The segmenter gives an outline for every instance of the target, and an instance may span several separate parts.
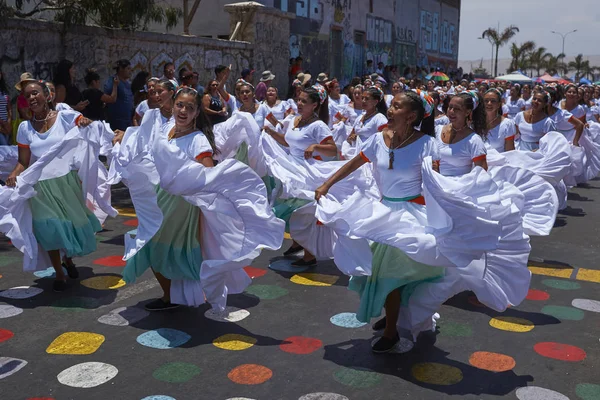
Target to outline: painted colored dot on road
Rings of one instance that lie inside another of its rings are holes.
[[[318,339],[299,336],[295,336],[284,339],[281,345],[279,346],[281,350],[288,353],[299,354],[309,354],[314,352],[323,346],[323,342]]]
[[[549,315],[561,320],[569,320],[578,321],[584,319],[584,312],[579,309],[571,307],[561,306],[547,305],[542,308],[541,312],[547,315]]]
[[[261,384],[269,380],[273,375],[272,370],[264,366],[255,364],[243,364],[231,370],[227,375],[229,379],[235,383],[239,384],[250,385],[256,385]]]
[[[542,342],[537,344],[533,347],[535,352],[545,357],[563,361],[576,362],[584,360],[586,357],[586,352],[582,349],[578,347],[570,345],[553,342]]]
[[[81,281],[81,285],[92,289],[101,290],[113,290],[125,286],[125,282],[120,275],[102,275],[84,279],[86,280]]]
[[[267,270],[250,266],[247,266],[243,268],[250,278],[255,278],[264,276],[267,272]]]
[[[84,355],[93,354],[102,344],[105,340],[104,336],[99,334],[88,332],[66,332],[57,337],[47,348],[46,352],[50,354],[77,355]]]
[[[81,388],[89,388],[101,385],[113,379],[118,373],[118,369],[114,366],[106,363],[98,362],[88,362],[84,363],[78,364],[64,370],[57,375],[58,381],[62,384],[70,387]]]
[[[88,297],[82,297],[75,296],[71,297],[64,297],[59,299],[52,303],[52,307],[54,307],[62,311],[72,311],[79,312],[84,311],[88,309],[92,309],[96,308],[100,306],[100,300],[96,298]]]
[[[548,287],[561,290],[574,290],[579,289],[582,287],[579,283],[566,280],[548,279],[544,279],[546,280],[542,280],[542,284]]]
[[[327,275],[315,273],[301,273],[293,276],[290,280],[292,282],[300,285],[330,287],[338,281],[339,277],[334,275]]]
[[[574,299],[572,302],[572,306],[582,310],[593,312],[600,313],[600,301],[587,299]]]
[[[162,395],[151,395],[153,396],[149,396],[145,397],[142,399],[140,400],[176,400],[176,399],[170,396]]]
[[[52,277],[52,278],[56,276],[56,273],[53,267],[50,267],[44,270],[36,271],[32,274],[37,277],[40,278],[48,278]],[[66,276],[67,274],[67,270],[63,267],[63,272]]]
[[[245,350],[253,346],[257,343],[257,339],[252,337],[238,334],[227,334],[221,336],[217,338],[213,341],[213,345],[221,349],[227,350],[238,351]]]
[[[467,324],[452,322],[445,322],[439,325],[440,333],[445,336],[456,337],[469,337],[473,335],[472,328]]]
[[[137,307],[120,307],[109,312],[109,313],[102,316],[98,318],[98,322],[108,325],[117,326],[127,326],[135,323],[150,315],[150,313],[144,309]]]
[[[291,272],[296,273],[303,272],[309,269],[311,267],[297,267],[290,265],[297,260],[285,258],[283,259],[279,259],[272,261],[269,265],[269,269],[281,272]]]
[[[543,388],[534,386],[529,386],[527,387],[522,387],[517,389],[516,393],[516,397],[520,400],[569,400],[568,397],[558,392]]]
[[[21,286],[19,287],[15,287],[1,291],[0,293],[0,297],[14,299],[25,299],[33,297],[43,292],[43,289],[35,287],[25,286]]]
[[[190,340],[191,336],[182,331],[168,328],[159,328],[159,329],[146,332],[137,337],[136,341],[142,345],[157,349],[170,349],[178,347],[184,344]]]
[[[544,301],[549,299],[550,295],[546,292],[541,290],[531,289],[530,289],[526,297],[527,300],[538,301]]]
[[[21,314],[23,311],[23,309],[10,305],[0,304],[0,319],[12,317]]]
[[[173,363],[168,363],[161,366],[153,372],[153,377],[159,381],[171,383],[181,383],[189,381],[201,373],[201,369],[197,366],[193,364],[181,362],[171,362]]]
[[[463,377],[462,371],[458,368],[443,364],[426,362],[424,363],[416,363],[411,369],[412,376],[417,380],[421,382],[434,385],[447,386],[456,384],[462,381]]]
[[[356,313],[350,313],[346,312],[344,313],[336,314],[330,318],[330,322],[335,325],[346,328],[358,328],[367,324],[356,319]]]
[[[0,328],[0,343],[1,343],[10,339],[14,336],[14,333],[12,331],[5,329]]]
[[[579,398],[583,400],[596,400],[600,399],[600,385],[596,384],[581,383],[576,385],[576,393]]]
[[[136,227],[139,225],[139,222],[137,218],[133,219],[131,219],[124,222],[123,225],[127,226]]]
[[[413,349],[414,345],[414,341],[401,337],[392,350],[389,351],[388,354],[403,354],[408,352]],[[375,344],[379,339],[379,337],[375,337],[371,342],[371,346],[374,346]]]
[[[359,369],[349,368],[343,367],[334,372],[333,377],[336,381],[344,385],[356,388],[367,388],[375,386],[381,382],[382,378],[381,374],[370,370],[361,368]]]
[[[469,363],[473,366],[480,369],[495,372],[503,372],[511,370],[515,367],[516,361],[512,357],[502,354],[489,352],[479,351],[472,354],[469,359]]]
[[[246,293],[253,295],[257,297],[262,300],[271,300],[279,298],[288,294],[288,290],[278,286],[272,285],[251,285],[246,289]]]
[[[0,256],[0,267],[3,267],[17,262],[22,258],[17,257],[9,256]]]
[[[108,267],[123,267],[126,265],[126,261],[124,261],[122,256],[116,255],[112,256],[109,256],[97,259],[92,262],[96,265],[98,265]]]
[[[534,324],[530,321],[525,319],[505,316],[501,316],[496,318],[492,318],[488,324],[493,327],[500,330],[512,332],[520,332],[518,333],[528,332],[534,329]]]
[[[237,322],[241,321],[250,315],[250,312],[244,309],[240,309],[232,306],[227,306],[224,311],[220,311],[216,309],[210,309],[205,312],[204,316],[209,319],[219,322]]]
[[[339,394],[327,392],[315,392],[317,393],[312,393],[301,396],[298,400],[349,400],[348,397]]]
[[[20,359],[8,357],[0,357],[0,380],[7,377],[12,375],[17,372],[23,368],[27,365],[27,361]]]

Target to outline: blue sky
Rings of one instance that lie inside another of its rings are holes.
[[[497,27],[499,21],[501,29],[512,24],[520,27],[520,32],[512,40],[518,43],[533,40],[539,46],[546,47],[551,53],[556,54],[561,51],[562,43],[562,38],[558,35],[549,32],[553,30],[564,33],[577,29],[578,31],[567,36],[565,43],[565,52],[569,57],[582,53],[586,55],[600,55],[600,0],[573,0],[569,1],[553,0],[462,0],[459,53],[459,60],[473,60],[483,57],[489,59],[491,52],[491,45],[486,41],[478,39],[483,31],[489,27]],[[499,58],[505,58],[510,57],[509,46],[501,47]]]

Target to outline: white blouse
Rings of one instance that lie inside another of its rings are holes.
[[[443,143],[442,136],[443,126],[436,126],[436,141],[440,158],[440,173],[445,176],[459,176],[470,172],[473,166],[473,162],[486,157],[487,153],[484,142],[479,135],[473,133],[456,143],[450,144]]]
[[[425,135],[416,141],[404,147],[393,150],[394,156],[393,169],[388,169],[390,150],[384,140],[383,133],[379,132],[372,136],[364,143],[360,153],[362,158],[373,164],[376,182],[382,193],[386,197],[399,199],[421,195],[422,180],[421,167],[424,158],[431,155],[434,160],[439,160],[438,149],[434,138]]]
[[[332,138],[332,134],[330,128],[323,122],[318,120],[299,128],[294,126],[294,122],[290,123],[285,134],[285,139],[289,146],[290,155],[299,158],[304,158],[304,152],[311,144],[323,144],[327,138]],[[319,157],[318,152],[314,152],[313,157],[315,158]]]
[[[515,137],[516,133],[516,126],[514,121],[510,119],[505,118],[495,127],[488,131],[486,139],[486,144],[490,147],[500,152],[505,152],[505,141]]]
[[[506,103],[503,107],[503,114],[505,114],[507,118],[514,119],[516,115],[520,112],[525,110],[525,101],[521,98],[520,98],[515,101],[511,100],[513,99],[507,98]]]
[[[380,113],[376,113],[376,114],[365,120],[364,119],[364,115],[356,119],[353,128],[355,133],[360,136],[361,140],[366,141],[369,137],[378,132],[383,131],[387,125],[388,121],[384,115]]]
[[[534,143],[538,143],[541,138],[548,132],[557,130],[553,121],[553,120],[547,117],[533,124],[527,122],[524,117],[524,112],[521,112],[515,117],[514,122],[517,127],[520,134],[520,140],[525,142]]]
[[[54,145],[62,140],[68,131],[75,127],[75,120],[81,115],[78,111],[67,110],[65,111],[58,111],[54,124],[44,133],[40,133],[36,131],[30,121],[24,121],[19,125],[17,135],[17,143],[19,147],[29,148],[33,157],[32,162],[38,159]]]
[[[557,130],[563,134],[569,142],[572,142],[575,136],[575,128],[572,123],[576,118],[571,112],[558,108],[556,112],[552,115],[548,117],[554,122],[555,128]]]
[[[196,131],[181,137],[170,139],[169,143],[177,147],[186,154],[187,157],[192,160],[196,160],[201,159],[207,156],[212,156],[213,152],[212,148],[208,140],[202,131]],[[170,124],[167,128],[167,133],[173,128],[174,124]]]

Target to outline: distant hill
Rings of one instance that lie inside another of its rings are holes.
[[[479,66],[481,62],[481,58],[476,60],[458,60],[458,66],[463,68],[464,73],[468,73]],[[509,66],[510,66],[511,60],[510,58],[503,58],[498,60],[498,74],[501,75],[506,73]],[[600,55],[586,55],[583,60],[589,60],[591,66],[600,67]],[[491,64],[490,59],[483,59],[483,66],[489,73]],[[571,56],[565,58],[566,62],[573,61],[575,57]],[[534,75],[537,72],[533,71]],[[541,70],[542,74],[545,72]],[[571,72],[568,74],[571,75]]]

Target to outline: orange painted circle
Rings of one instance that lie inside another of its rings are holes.
[[[136,227],[139,225],[138,220],[136,217],[135,219],[131,219],[124,222],[123,225],[127,226]]]
[[[272,377],[273,373],[269,368],[260,365],[254,364],[244,364],[235,368],[228,373],[228,378],[235,383],[239,384],[252,385],[256,385],[264,383]]]
[[[108,267],[124,267],[126,264],[126,262],[122,260],[123,256],[118,255],[120,256],[109,256],[101,258],[94,260],[93,264]]]
[[[480,351],[472,354],[469,359],[469,363],[473,366],[480,369],[495,372],[503,372],[511,370],[515,367],[516,363],[512,357],[505,355],[497,353],[488,352]]]

